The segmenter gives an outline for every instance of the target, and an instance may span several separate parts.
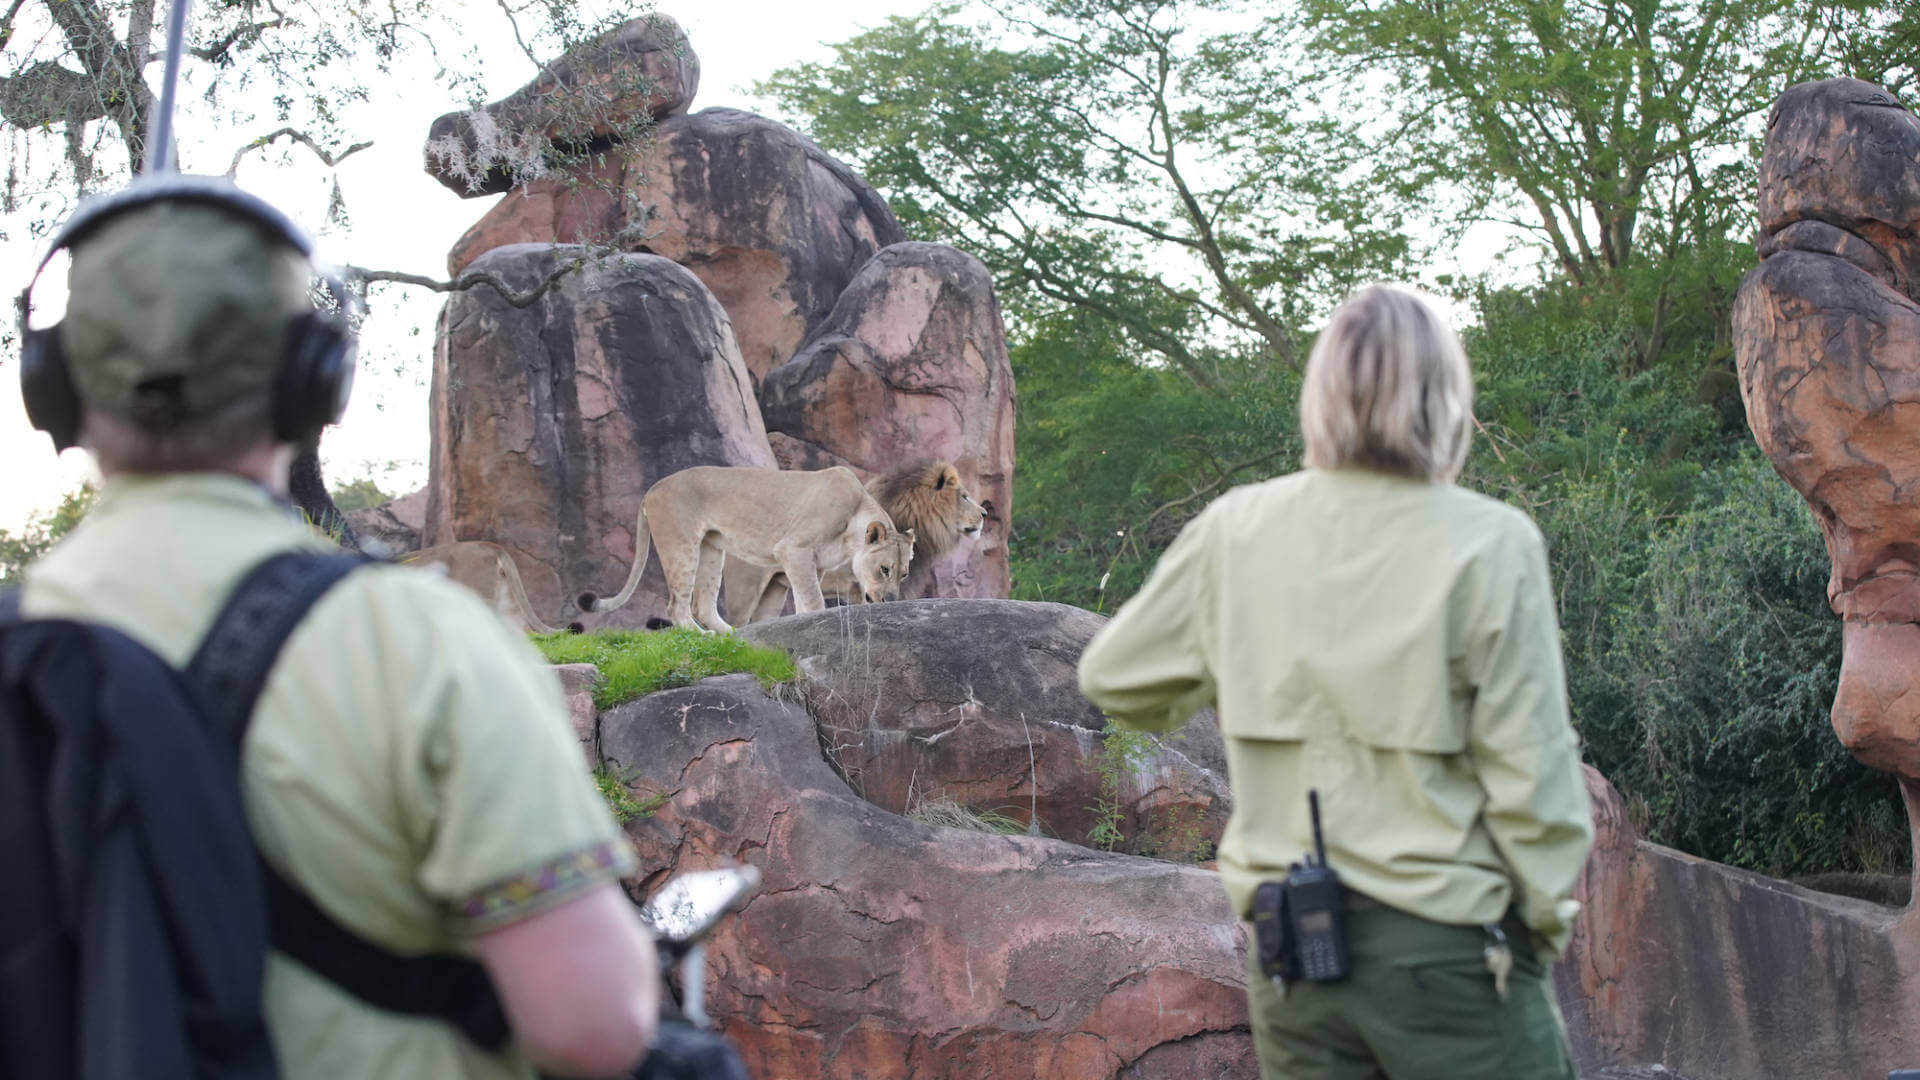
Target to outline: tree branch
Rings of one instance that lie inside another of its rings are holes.
[[[349,157],[373,145],[371,140],[355,143],[336,155],[330,153],[309,136],[291,127],[284,127],[247,143],[235,152],[226,175],[233,178],[244,156],[254,150],[263,148],[282,138],[289,138],[305,146],[329,168],[334,168]]]
[[[521,291],[494,272],[469,270],[451,281],[398,271],[373,270],[355,266],[344,268],[348,281],[361,286],[381,282],[411,285],[443,293],[461,292],[484,285],[495,290],[508,305],[515,308],[526,308],[551,291],[562,279],[586,266],[595,257],[593,252],[563,262],[530,289]]]

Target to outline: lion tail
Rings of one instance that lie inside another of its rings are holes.
[[[605,599],[590,591],[581,593],[578,599],[578,605],[582,612],[605,612],[615,610],[625,605],[636,590],[650,555],[651,539],[643,500],[637,516],[635,531],[635,559],[629,575],[621,591],[611,599]]]
[[[496,552],[497,563],[500,571],[508,585],[511,598],[517,606],[523,619],[538,633],[551,634],[563,632],[562,628],[551,626],[537,615],[526,594],[521,576],[511,555],[503,548]],[[564,629],[579,633],[580,627],[577,623]]]

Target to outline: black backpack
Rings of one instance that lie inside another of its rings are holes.
[[[314,602],[365,558],[298,553],[272,557],[246,574],[183,673],[126,635],[82,621],[19,619],[17,595],[0,596],[0,881],[0,1075],[15,1080],[267,1079],[278,1074],[261,1015],[261,987],[268,944],[373,1006],[452,1023],[483,1049],[504,1047],[508,1026],[484,968],[465,957],[395,955],[340,926],[260,858],[246,826],[238,777],[239,748],[256,701],[283,643]]]

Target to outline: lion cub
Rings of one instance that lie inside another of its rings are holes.
[[[639,583],[652,547],[657,548],[671,595],[667,617],[673,624],[726,633],[732,629],[716,609],[725,557],[785,572],[800,612],[825,610],[820,572],[848,563],[861,590],[874,600],[896,587],[911,558],[913,532],[901,532],[851,470],[840,466],[812,472],[705,466],[686,469],[661,479],[644,495],[635,528],[636,558],[623,590],[609,601],[583,592],[578,601],[582,611],[611,611],[627,603]]]

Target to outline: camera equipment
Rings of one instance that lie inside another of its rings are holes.
[[[1286,930],[1298,959],[1301,978],[1310,981],[1334,981],[1346,977],[1351,967],[1344,921],[1344,892],[1337,874],[1327,865],[1317,791],[1309,791],[1308,795],[1314,839],[1314,853],[1306,857],[1305,864],[1293,864],[1281,889]]]

